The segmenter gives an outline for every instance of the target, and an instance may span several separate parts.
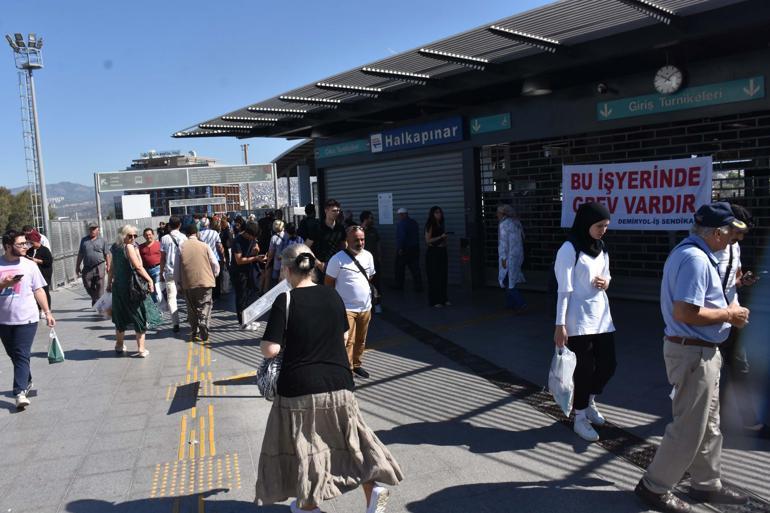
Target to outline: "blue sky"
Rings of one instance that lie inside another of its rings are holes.
[[[392,0],[380,3],[340,0],[333,2],[264,2],[249,0],[168,0],[112,2],[77,0],[28,0],[24,2],[4,2],[0,15],[0,34],[36,32],[44,38],[44,69],[35,73],[44,161],[47,182],[70,181],[92,185],[94,172],[124,169],[140,153],[152,149],[194,151],[229,164],[241,163],[240,143],[250,143],[250,163],[268,162],[296,142],[279,139],[172,139],[169,134],[201,121],[343,71],[544,4],[544,0],[470,2],[459,0]],[[0,185],[10,188],[26,184],[17,77],[11,50],[3,41],[0,64]]]

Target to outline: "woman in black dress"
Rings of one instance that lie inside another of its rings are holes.
[[[390,453],[364,421],[353,393],[354,386],[345,346],[345,334],[348,324],[344,303],[334,288],[316,285],[311,278],[316,262],[311,250],[305,244],[294,244],[283,251],[281,272],[292,287],[291,292],[281,294],[275,299],[261,344],[262,353],[267,358],[276,356],[283,349],[283,359],[277,385],[277,393],[268,418],[259,461],[255,503],[272,504],[296,497],[291,506],[291,512],[305,511],[320,512],[318,505],[361,485],[365,494],[368,513],[383,513],[390,491],[376,483],[396,484],[402,480],[402,472]]]
[[[450,305],[447,294],[448,266],[447,241],[448,235],[445,229],[445,221],[442,209],[438,206],[434,206],[430,209],[425,226],[425,239],[427,247],[426,256],[426,269],[428,281],[428,297],[429,305],[439,308]]]

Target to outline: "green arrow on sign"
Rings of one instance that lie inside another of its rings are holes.
[[[760,99],[765,97],[765,81],[763,76],[757,76],[748,78],[693,87],[683,89],[676,93],[669,95],[655,94],[625,98],[596,104],[597,120],[602,121],[663,113],[709,106]]]
[[[510,113],[503,113],[484,117],[472,118],[470,121],[471,134],[474,135],[484,133],[506,130],[511,127]]]

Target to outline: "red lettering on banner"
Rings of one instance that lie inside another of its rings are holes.
[[[630,214],[660,214],[683,213],[695,213],[695,206],[696,196],[692,194],[685,194],[683,195],[673,195],[653,196],[647,197],[641,196],[628,196],[623,198],[626,212]]]
[[[661,197],[657,196],[650,196],[649,199],[649,213],[661,213],[661,207],[660,205],[661,201]]]
[[[674,183],[675,187],[683,187],[687,182],[687,170],[684,168],[676,168],[675,173],[675,181]]]
[[[700,185],[701,181],[701,176],[700,174],[701,170],[700,166],[689,167],[689,176],[688,185],[693,186]]]
[[[605,205],[611,213],[614,213],[616,210],[619,198],[615,197],[613,198],[609,198],[601,196],[595,197],[586,196],[586,197],[577,196],[573,201],[572,207],[574,212],[577,212],[579,206],[584,203],[596,202]]]
[[[587,173],[583,174],[573,173],[571,176],[571,189],[576,190],[581,189],[590,190],[592,186],[592,179],[593,175],[591,173]]]
[[[653,188],[651,183],[652,173],[646,170],[640,171],[639,181],[641,189],[649,189]]]
[[[692,194],[685,194],[684,197],[684,205],[683,212],[688,212],[695,213],[695,204],[696,196]]]

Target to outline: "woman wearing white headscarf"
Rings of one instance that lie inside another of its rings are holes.
[[[498,280],[501,288],[506,288],[506,307],[519,311],[524,310],[527,305],[521,293],[516,289],[516,285],[526,281],[521,270],[524,258],[524,233],[522,225],[517,216],[515,211],[511,205],[504,204],[497,207],[497,217],[499,221],[498,236],[498,245],[499,265]]]

